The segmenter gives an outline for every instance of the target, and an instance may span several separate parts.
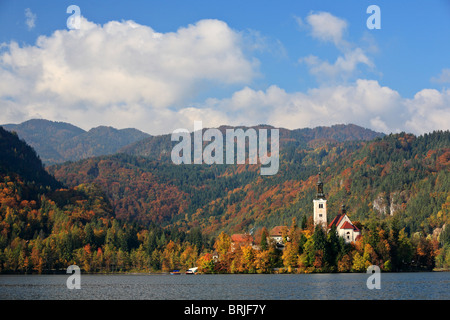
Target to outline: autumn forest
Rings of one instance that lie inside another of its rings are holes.
[[[438,131],[420,136],[405,133],[381,135],[350,124],[304,130],[280,130],[280,170],[275,176],[260,176],[256,165],[175,165],[170,162],[171,136],[134,135],[140,139],[120,138],[130,144],[123,147],[123,143],[108,154],[93,150],[83,158],[81,152],[72,153],[66,142],[64,149],[53,139],[53,150],[64,150],[64,155],[78,154],[74,161],[54,161],[63,157],[42,157],[51,161],[46,162],[21,133],[0,128],[0,273],[43,273],[64,272],[69,265],[76,264],[85,272],[164,272],[198,267],[201,273],[346,272],[363,272],[371,265],[378,265],[382,271],[425,271],[450,269],[450,131]],[[312,223],[312,206],[320,166],[328,204],[328,222],[338,214],[342,203],[348,208],[347,214],[363,233],[356,242],[347,243],[337,235],[335,229],[323,230]],[[270,236],[271,229],[283,225],[283,250]],[[78,133],[79,139],[93,139],[92,147],[111,140]],[[235,234],[246,235],[252,240],[236,242]],[[38,150],[50,150],[42,141]],[[117,137],[117,132],[109,129],[104,135],[112,134]],[[73,147],[80,148],[90,142],[84,142]]]

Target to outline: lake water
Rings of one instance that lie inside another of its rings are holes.
[[[167,275],[133,274],[109,275],[81,275],[81,289],[67,289],[66,281],[70,275],[0,275],[0,300],[47,300],[51,299],[64,300],[131,300],[250,300],[290,300],[319,299],[370,300],[374,299],[389,300],[450,300],[450,272],[424,272],[422,273],[381,273],[381,289],[368,289],[366,284],[369,274],[291,274],[237,275]]]

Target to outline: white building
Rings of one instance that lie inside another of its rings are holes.
[[[316,199],[313,200],[314,206],[314,225],[320,225],[324,228],[331,229],[333,225],[336,226],[336,230],[339,236],[344,238],[345,242],[349,243],[357,240],[361,234],[361,231],[357,227],[353,225],[346,213],[345,205],[342,205],[341,214],[336,215],[336,216],[328,226],[327,223],[327,209],[325,196],[323,190],[323,183],[321,180],[321,176],[319,171],[319,179],[317,185],[317,190]]]
[[[289,242],[289,237],[287,236],[288,232],[288,227],[286,226],[277,226],[273,228],[272,228],[269,234],[269,238],[275,242],[276,246],[278,249],[283,250],[285,246],[284,244],[285,240]]]
[[[356,241],[361,236],[361,231],[354,225],[346,214],[345,206],[342,204],[341,214],[338,214],[329,225],[328,227],[330,230],[333,225],[336,226],[336,230],[339,236],[344,238],[345,242],[348,243]]]
[[[314,224],[315,226],[319,224],[323,227],[325,228],[327,225],[327,207],[326,205],[327,201],[324,194],[323,189],[323,183],[320,177],[321,175],[319,171],[319,179],[317,185],[317,190],[316,199],[313,200],[314,208]]]

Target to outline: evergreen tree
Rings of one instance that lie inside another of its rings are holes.
[[[341,244],[339,240],[339,237],[336,230],[336,226],[334,224],[331,229],[330,229],[328,233],[327,238],[324,254],[324,259],[326,263],[329,270],[331,271],[335,271],[337,267],[337,263],[339,254],[341,250],[340,246]]]
[[[93,228],[91,224],[92,223],[87,223],[84,229],[85,233],[84,243],[85,245],[88,244],[94,245],[95,244],[95,240]]]
[[[268,230],[264,227],[261,233],[260,245],[261,249],[262,250],[264,251],[268,249],[268,244],[267,240],[269,236],[269,234]]]
[[[306,215],[303,215],[301,223],[301,229],[303,230],[307,229],[307,219]]]
[[[314,245],[314,249],[315,251],[322,250],[320,251],[325,251],[326,243],[326,236],[323,228],[319,225],[318,224],[315,228],[313,236]]]
[[[399,241],[399,236],[400,232],[399,221],[396,215],[391,221],[390,230],[389,240],[390,246],[391,266],[393,271],[397,271],[399,269],[400,265],[399,257],[398,253]]]

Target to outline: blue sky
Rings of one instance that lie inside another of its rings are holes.
[[[34,117],[70,122],[86,129],[99,125],[111,125],[119,128],[134,127],[153,134],[167,133],[179,127],[191,128],[194,120],[202,120],[206,126],[267,124],[291,129],[341,123],[353,123],[382,132],[408,131],[419,134],[437,129],[450,129],[450,0],[416,1],[113,1],[3,1],[0,5],[0,79],[4,85],[0,92],[0,123],[17,123]],[[72,4],[80,6],[83,30],[68,30],[66,8]],[[381,10],[381,30],[369,30],[366,25],[368,5],[377,4]],[[217,40],[223,35],[224,41]]]

